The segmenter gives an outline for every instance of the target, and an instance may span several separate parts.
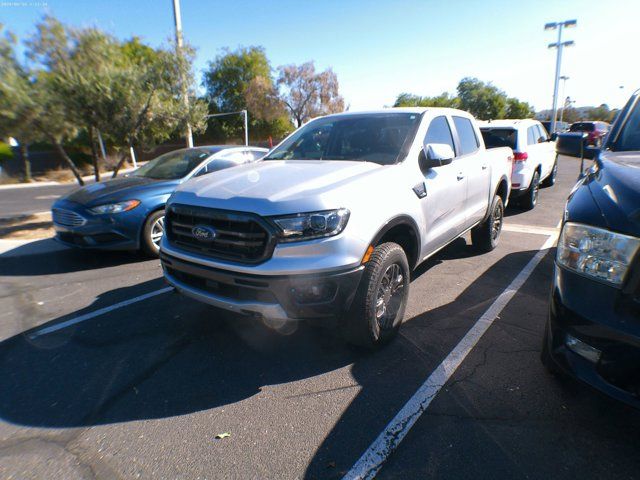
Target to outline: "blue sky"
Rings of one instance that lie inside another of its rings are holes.
[[[458,81],[465,76],[474,76],[493,83],[511,95],[530,102],[539,110],[551,105],[556,52],[547,48],[547,44],[556,40],[556,33],[543,31],[545,22],[578,18],[578,28],[566,30],[565,39],[575,40],[577,46],[565,50],[562,73],[570,77],[566,84],[566,93],[582,105],[606,103],[619,107],[633,90],[640,87],[640,68],[637,62],[637,23],[640,12],[640,0],[610,0],[606,2],[590,0],[519,1],[486,0],[482,1],[298,0],[246,0],[224,1],[182,0],[184,37],[197,48],[196,69],[199,76],[209,61],[225,47],[260,45],[265,47],[272,66],[314,60],[319,68],[332,67],[337,74],[346,103],[354,110],[390,106],[399,92],[409,92],[424,95],[435,95],[445,91],[454,92]],[[98,26],[121,38],[140,36],[149,44],[159,45],[173,35],[172,0],[0,0],[0,22],[23,38],[33,32],[34,24],[47,12],[74,26]]]

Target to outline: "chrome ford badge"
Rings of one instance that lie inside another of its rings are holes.
[[[216,230],[210,226],[202,225],[197,225],[192,228],[192,233],[194,237],[200,241],[204,242],[208,242],[212,241],[216,238],[217,234]]]

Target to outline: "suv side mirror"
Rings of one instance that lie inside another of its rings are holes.
[[[451,164],[455,155],[453,150],[450,145],[446,144],[431,143],[429,144],[424,144],[420,157],[420,166],[423,171],[433,168],[436,168],[445,165]]]

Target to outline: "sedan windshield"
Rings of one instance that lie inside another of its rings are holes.
[[[301,128],[268,155],[264,160],[344,160],[373,162],[384,165],[394,164],[401,159],[402,147],[408,139],[412,140],[419,122],[420,115],[416,113],[391,113],[346,115],[322,118],[313,121]]]
[[[170,180],[183,178],[208,157],[212,155],[210,151],[199,149],[190,149],[188,150],[182,150],[166,153],[149,162],[135,171],[132,175],[156,179]]]

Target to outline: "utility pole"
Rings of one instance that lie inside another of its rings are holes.
[[[181,60],[184,60],[182,49],[183,47],[183,42],[181,18],[180,5],[180,0],[173,0],[173,8],[175,25],[176,47],[177,54]],[[189,103],[188,94],[188,89],[186,83],[186,75],[183,69],[181,83],[183,102],[188,112]],[[189,122],[187,122],[186,131],[186,144],[188,148],[193,148],[193,143],[192,130]]]
[[[562,41],[562,34],[563,28],[575,27],[578,24],[576,19],[557,22],[553,22],[545,24],[545,30],[558,30],[558,39],[556,43],[552,43],[548,45],[548,48],[557,48],[556,68],[554,80],[554,87],[551,122],[550,128],[553,133],[556,127],[557,109],[558,91],[560,76],[562,56],[563,47],[567,47],[575,45],[573,41]]]
[[[560,113],[560,120],[558,121],[562,122],[565,109],[567,106],[567,101],[568,97],[565,97],[566,81],[571,77],[565,76],[560,76],[560,78],[563,82],[562,87],[562,91],[561,98],[565,99],[564,100],[564,104],[563,102]]]

